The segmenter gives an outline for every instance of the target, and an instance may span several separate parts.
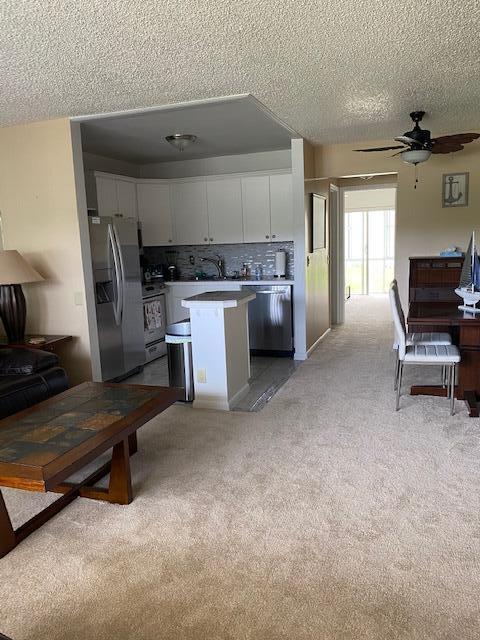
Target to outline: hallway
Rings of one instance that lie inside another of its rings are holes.
[[[403,396],[400,412],[394,413],[392,332],[387,299],[351,299],[345,327],[335,328],[260,413],[214,412],[177,405],[139,431],[139,452],[132,460],[136,500],[126,508],[79,499],[0,562],[0,629],[17,640],[45,637],[63,640],[67,628],[71,640],[123,638],[149,640],[428,640],[447,638],[477,639],[480,621],[477,595],[480,587],[479,449],[480,433],[478,420],[468,419],[463,403],[457,403],[457,414],[450,418],[447,399]],[[41,496],[6,489],[5,496],[12,513],[20,520],[39,504]],[[34,572],[37,589],[26,589]]]

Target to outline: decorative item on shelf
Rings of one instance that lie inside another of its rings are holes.
[[[0,255],[0,314],[9,343],[19,343],[23,342],[25,335],[26,313],[26,303],[21,284],[45,280],[16,250],[1,250]]]
[[[453,247],[449,247],[446,249],[441,251],[440,254],[441,257],[463,257],[464,255],[462,251],[457,247],[455,246],[451,246]]]
[[[444,174],[442,180],[442,207],[459,207],[468,205],[469,173],[465,172],[466,173]]]
[[[461,310],[473,313],[480,313],[480,309],[475,306],[480,300],[480,263],[475,243],[475,231],[472,234],[465,257],[460,279],[459,287],[455,289],[455,293],[464,299],[464,304],[457,307]]]
[[[36,345],[41,345],[46,344],[47,341],[45,337],[41,336],[37,336],[33,337],[29,337],[25,344]]]

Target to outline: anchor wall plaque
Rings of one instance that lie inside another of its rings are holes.
[[[469,173],[456,173],[454,174],[444,174],[442,180],[442,207],[453,207],[468,206],[468,199]]]

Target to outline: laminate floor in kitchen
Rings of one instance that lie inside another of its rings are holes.
[[[262,356],[252,356],[251,361],[251,368],[250,389],[248,393],[232,410],[236,411],[257,412],[261,410],[290,377],[299,364],[291,358],[285,358]],[[168,364],[167,357],[163,356],[144,366],[143,371],[125,380],[126,383],[136,384],[169,386],[168,373]]]

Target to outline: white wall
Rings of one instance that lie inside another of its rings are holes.
[[[294,242],[295,252],[294,256],[295,266],[295,282],[293,290],[294,312],[294,335],[295,359],[302,360],[307,359],[306,316],[306,230],[304,185],[305,177],[305,165],[307,160],[304,156],[305,151],[304,146],[309,145],[302,139],[293,139],[291,152],[292,170],[293,203],[294,223]]]
[[[4,128],[0,128],[0,207],[6,249],[16,249],[46,278],[44,282],[24,285],[27,302],[27,331],[32,333],[73,335],[74,339],[62,349],[61,362],[67,369],[71,384],[91,378],[90,354],[76,195],[70,124],[67,118]]]
[[[344,206],[344,211],[361,211],[371,209],[395,208],[396,200],[396,188],[364,188],[352,190],[345,189],[344,194],[345,199]]]
[[[415,190],[415,172],[413,167],[405,164],[398,158],[393,158],[381,153],[355,153],[354,148],[391,145],[391,141],[375,140],[362,143],[333,145],[316,147],[316,175],[336,177],[396,171],[398,175],[395,256],[395,276],[398,280],[403,306],[407,306],[408,294],[409,256],[438,255],[441,250],[454,244],[465,250],[472,230],[479,231],[480,225],[479,211],[480,199],[480,141],[465,145],[464,150],[446,155],[432,155],[428,161],[418,166],[418,184]],[[442,173],[470,172],[469,202],[467,207],[442,208]]]
[[[284,150],[263,152],[247,154],[231,155],[172,162],[156,163],[138,166],[139,176],[145,178],[178,178],[195,176],[212,175],[281,169],[291,169],[291,152],[289,148]]]

